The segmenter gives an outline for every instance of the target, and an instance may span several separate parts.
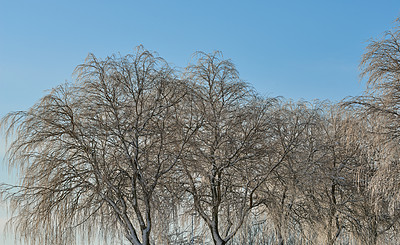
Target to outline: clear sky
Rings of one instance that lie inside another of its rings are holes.
[[[238,68],[242,79],[253,85],[259,93],[268,96],[281,96],[298,100],[328,99],[337,101],[347,96],[361,95],[364,85],[359,79],[358,63],[369,39],[378,37],[393,26],[394,20],[400,16],[400,0],[394,0],[343,0],[329,1],[325,0],[247,1],[170,0],[156,1],[117,0],[111,1],[100,0],[94,1],[42,1],[0,0],[0,118],[10,111],[25,110],[45,94],[46,90],[70,80],[74,67],[83,62],[89,52],[103,58],[114,53],[126,54],[142,43],[146,49],[155,51],[173,65],[179,67],[185,67],[195,51],[211,52],[215,50],[222,51],[225,58],[230,58]],[[0,183],[16,177],[7,177],[7,172],[1,166]],[[4,153],[4,139],[0,137],[0,158]],[[0,244],[13,244],[0,239]],[[4,216],[0,210],[0,224]]]

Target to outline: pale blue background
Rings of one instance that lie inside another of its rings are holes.
[[[316,99],[337,101],[347,96],[360,95],[365,85],[358,79],[358,63],[369,38],[377,37],[392,26],[400,11],[400,1],[389,0],[373,1],[358,0],[326,1],[215,1],[175,1],[171,0],[157,1],[38,1],[0,0],[0,118],[10,111],[27,109],[43,95],[45,90],[71,79],[71,74],[76,65],[82,63],[89,52],[103,58],[117,52],[124,54],[130,52],[139,44],[158,53],[173,65],[181,67],[187,65],[193,52],[198,50],[209,52],[219,50],[236,64],[242,78],[250,83],[263,95],[310,100]],[[1,166],[0,182],[15,181],[16,175],[7,175],[7,170]],[[0,137],[0,157],[4,156],[4,138]],[[5,217],[4,208],[0,208],[0,227]],[[9,240],[3,240],[0,232],[0,244],[14,244]]]

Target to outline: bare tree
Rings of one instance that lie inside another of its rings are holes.
[[[375,40],[371,40],[362,58],[361,65],[361,77],[367,79],[367,88],[363,96],[348,99],[344,104],[353,107],[357,112],[359,118],[367,123],[365,128],[369,133],[369,155],[373,162],[373,169],[374,173],[371,175],[367,184],[367,190],[369,190],[374,204],[372,205],[374,210],[365,213],[374,213],[373,222],[368,222],[374,224],[374,236],[377,237],[391,230],[398,222],[400,198],[398,174],[400,170],[399,165],[400,148],[398,146],[400,133],[400,116],[399,112],[400,108],[400,39],[399,18],[395,27],[391,30],[384,33],[383,37]]]
[[[265,131],[268,127],[267,112],[270,102],[258,98],[248,86],[239,79],[237,70],[229,60],[221,60],[219,53],[208,54],[198,53],[197,63],[188,67],[185,75],[186,79],[192,83],[193,93],[190,117],[197,120],[198,130],[190,141],[191,146],[181,166],[182,180],[193,208],[204,221],[209,228],[214,243],[220,245],[226,244],[239,230],[251,208],[259,204],[254,197],[255,191],[259,185],[258,182],[262,179],[259,161],[265,153],[264,143]]]
[[[315,167],[315,172],[312,177],[316,179],[313,196],[313,202],[319,214],[316,223],[320,223],[320,228],[325,235],[324,239],[326,244],[335,244],[345,234],[354,230],[354,226],[358,224],[360,216],[357,215],[357,206],[367,201],[364,190],[360,191],[360,187],[357,180],[358,174],[361,169],[365,170],[369,163],[364,138],[363,121],[358,121],[354,113],[337,105],[328,105],[324,108],[318,128],[319,133],[315,142],[316,148],[316,153],[312,163]]]
[[[287,102],[278,107],[273,118],[274,139],[276,143],[272,145],[266,166],[270,166],[277,162],[283,162],[271,174],[271,175],[258,191],[259,195],[264,197],[266,220],[274,225],[275,235],[271,239],[278,244],[284,244],[292,242],[301,243],[333,244],[343,242],[345,238],[351,236],[354,241],[360,241],[364,244],[375,244],[378,235],[390,226],[389,219],[382,214],[378,215],[374,213],[370,199],[365,187],[374,171],[372,167],[373,163],[368,153],[369,145],[369,138],[365,127],[367,123],[359,119],[354,112],[333,104],[327,103]]]
[[[274,227],[276,237],[275,242],[278,244],[285,244],[289,241],[289,234],[302,233],[309,224],[304,221],[310,220],[310,216],[316,215],[308,212],[311,203],[304,198],[306,196],[304,186],[314,186],[309,182],[314,180],[308,177],[313,175],[313,169],[310,163],[314,157],[316,149],[315,139],[317,138],[317,128],[319,124],[319,108],[308,103],[304,102],[293,103],[292,101],[284,102],[275,108],[272,119],[272,142],[268,144],[270,149],[267,157],[263,162],[265,169],[270,169],[274,168],[269,175],[257,193],[264,198],[265,211],[267,215]]]
[[[179,118],[180,102],[185,95],[185,84],[176,79],[174,71],[162,59],[139,47],[135,54],[122,57],[113,56],[101,61],[93,55],[89,55],[85,63],[76,68],[77,79],[74,84],[59,86],[26,112],[11,113],[3,119],[2,125],[10,133],[15,132],[8,154],[10,166],[19,168],[22,179],[20,184],[16,186],[3,185],[3,196],[12,203],[14,217],[11,223],[22,240],[36,244],[74,244],[79,234],[89,241],[101,233],[105,237],[117,238],[123,235],[133,245],[149,245],[157,207],[162,207],[164,194],[163,183],[167,174],[179,160],[189,136],[195,129],[181,124]]]

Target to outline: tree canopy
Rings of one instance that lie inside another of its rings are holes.
[[[27,111],[10,113],[2,119],[1,126],[9,140],[7,159],[9,167],[18,169],[21,180],[17,185],[1,184],[1,197],[10,205],[13,215],[8,224],[22,242],[33,244],[73,244],[97,241],[107,244],[123,242],[136,245],[165,244],[319,244],[391,244],[399,239],[400,196],[399,137],[400,32],[396,26],[380,39],[371,41],[361,61],[361,76],[367,79],[367,88],[363,96],[349,98],[339,103],[296,101],[261,96],[247,83],[241,79],[235,65],[219,53],[196,53],[192,63],[180,70],[171,67],[164,59],[140,46],[131,54],[100,59],[91,54],[74,72],[74,82],[57,86]]]

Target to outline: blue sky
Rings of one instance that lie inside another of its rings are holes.
[[[10,111],[25,110],[45,94],[46,90],[70,80],[74,67],[83,62],[89,51],[102,58],[115,53],[126,54],[142,43],[146,49],[155,51],[173,65],[179,67],[185,67],[195,51],[211,52],[218,49],[236,64],[242,79],[253,85],[259,93],[268,96],[283,96],[287,98],[311,100],[316,99],[337,101],[347,96],[360,95],[365,86],[358,78],[358,64],[369,39],[378,37],[393,26],[395,19],[400,16],[400,1],[383,0],[379,1],[344,0],[332,1],[206,1],[165,1],[124,1],[120,0],[110,1],[40,1],[0,0],[0,118]],[[0,182],[10,179],[1,167]],[[3,138],[0,138],[0,158],[4,151]]]

